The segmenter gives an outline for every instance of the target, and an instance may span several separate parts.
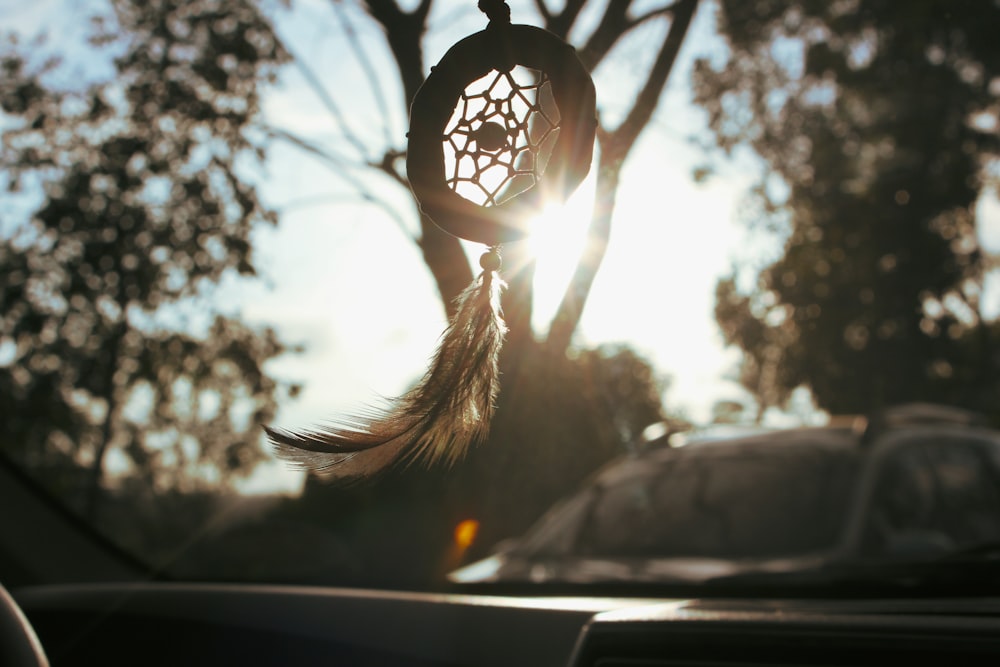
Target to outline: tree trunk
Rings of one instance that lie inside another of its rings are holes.
[[[425,79],[423,51],[421,41],[426,29],[426,23],[431,4],[431,0],[423,0],[410,12],[404,11],[394,0],[366,0],[364,4],[372,17],[382,25],[400,77],[407,110]],[[425,262],[433,276],[447,314],[449,318],[455,313],[455,300],[473,279],[473,273],[459,240],[438,228],[427,216],[420,214],[421,236],[418,242]]]
[[[124,320],[109,340],[106,349],[109,355],[105,376],[103,381],[107,403],[107,410],[101,428],[100,442],[85,480],[83,504],[83,516],[92,521],[96,520],[98,503],[100,499],[103,476],[103,463],[113,434],[114,418],[118,410],[114,378],[119,366],[122,343],[128,328]]]
[[[573,335],[578,325],[593,282],[606,254],[620,176],[621,163],[606,164],[607,155],[602,149],[598,167],[595,197],[595,203],[586,243],[573,275],[550,327],[546,344],[555,350],[564,350],[569,347]]]
[[[504,294],[503,302],[504,318],[508,328],[508,345],[515,345],[520,341],[534,340],[531,326],[533,307],[533,284],[535,269],[535,262],[527,243],[513,243],[502,248],[503,266],[501,274],[508,286]]]
[[[458,239],[441,230],[426,215],[421,215],[422,236],[418,242],[425,262],[433,277],[449,319],[456,311],[456,299],[472,282],[474,275],[461,244]]]

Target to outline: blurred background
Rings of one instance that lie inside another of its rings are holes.
[[[0,445],[2,453],[80,517],[165,576],[423,588],[525,527],[609,460],[642,447],[643,433],[708,424],[822,424],[833,414],[865,413],[904,401],[928,401],[974,409],[1000,425],[1000,49],[995,36],[1000,10],[989,2],[756,2],[679,0],[675,2],[511,1],[512,21],[545,27],[573,44],[597,85],[600,127],[591,174],[568,204],[543,211],[529,240],[504,248],[508,340],[502,356],[502,391],[490,439],[452,470],[398,470],[371,482],[345,488],[274,461],[260,426],[304,427],[404,392],[424,373],[457,294],[472,281],[481,247],[449,237],[418,213],[403,171],[409,100],[450,45],[487,24],[473,0],[193,0],[0,2],[0,186]]]

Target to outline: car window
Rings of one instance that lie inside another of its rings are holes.
[[[833,548],[845,525],[858,463],[850,456],[805,451],[800,453],[774,452],[758,456],[736,452],[729,456],[681,457],[645,475],[633,477],[601,491],[579,536],[581,553],[594,556],[758,558],[798,555]]]
[[[866,527],[866,551],[870,554],[921,555],[925,553],[942,553],[958,548],[1000,540],[1000,477],[995,462],[988,454],[994,447],[955,438],[944,438],[936,441],[923,440],[902,446],[885,460],[875,483],[875,492]]]

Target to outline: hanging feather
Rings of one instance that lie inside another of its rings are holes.
[[[472,444],[482,441],[487,435],[499,388],[498,358],[506,331],[500,306],[500,294],[504,284],[498,274],[501,257],[494,247],[479,259],[484,272],[456,299],[457,310],[444,334],[430,368],[417,386],[382,410],[371,408],[357,416],[336,419],[329,425],[306,431],[290,431],[264,427],[278,456],[301,468],[347,479],[368,477],[396,463],[453,464],[462,459]]]

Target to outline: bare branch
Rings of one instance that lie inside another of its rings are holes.
[[[678,3],[676,2],[669,5],[659,8],[651,10],[643,14],[629,20],[627,30],[630,30],[652,19],[674,12]]]
[[[297,68],[303,76],[309,86],[317,96],[320,101],[331,115],[343,134],[346,141],[357,150],[363,158],[368,152],[364,144],[351,129],[344,115],[330,93],[326,89],[321,80],[303,60],[293,53],[289,51]]]
[[[405,152],[394,149],[388,149],[383,156],[381,161],[368,163],[369,165],[383,172],[404,187],[409,188],[409,183],[406,177],[397,169],[396,165],[399,159],[405,156]]]
[[[283,128],[268,125],[261,128],[270,137],[283,140],[318,158],[321,162],[339,169],[347,169],[349,165],[348,160],[338,154]]]
[[[358,192],[359,197],[364,201],[380,208],[393,220],[405,235],[415,242],[420,242],[412,234],[402,216],[381,197],[373,194],[364,182],[351,173],[351,165],[341,157],[283,128],[265,127],[264,131],[271,137],[283,140],[297,147],[313,156],[343,179]]]
[[[588,70],[593,71],[603,60],[615,45],[619,41],[629,32],[639,26],[655,18],[676,12],[684,0],[678,0],[658,8],[652,9],[634,18],[629,15],[630,2],[609,2],[599,23],[580,51],[580,56]]]
[[[433,0],[421,0],[418,6],[410,12],[406,12],[401,8],[396,0],[364,0],[363,4],[367,6],[370,14],[385,27],[389,28],[387,21],[393,21],[406,20],[412,23],[423,24],[428,16]]]
[[[378,77],[366,51],[360,43],[353,25],[339,2],[334,2],[334,10],[341,23],[349,44],[358,62],[365,74],[374,100],[382,120],[383,135],[387,144],[393,144],[389,125],[390,121],[390,116],[387,103],[381,87],[378,83]]]
[[[602,145],[602,151],[611,150],[621,161],[631,149],[639,135],[651,119],[691,22],[698,0],[680,0],[674,5],[673,17],[670,27],[645,83],[639,92],[631,109],[622,124],[610,134],[609,141]]]
[[[550,11],[543,0],[534,0],[534,2],[536,9],[542,17],[546,25],[548,25],[552,17],[552,15]]]
[[[290,211],[309,208],[316,206],[354,202],[361,201],[368,202],[362,196],[332,195],[317,195],[319,196],[303,197],[289,200],[283,203],[272,206],[275,211],[279,213],[286,213]]]
[[[619,128],[611,131],[599,126],[598,135],[600,146],[594,213],[591,220],[586,246],[550,327],[547,343],[555,349],[566,349],[580,320],[594,280],[604,258],[610,236],[619,180],[622,166],[639,135],[651,119],[697,5],[697,0],[679,0],[673,7],[673,20],[645,84],[641,90],[633,107]],[[611,2],[601,23],[605,30],[611,30],[606,26],[620,26],[625,17],[624,9],[611,10],[616,3]],[[631,21],[647,20],[642,17]]]
[[[382,26],[402,83],[405,102],[408,108],[425,78],[422,43],[431,1],[423,0],[413,12],[404,12],[395,0],[363,0],[369,14]],[[458,239],[441,230],[425,215],[420,215],[421,235],[418,243],[425,261],[433,276],[447,313],[451,315],[455,310],[455,299],[472,280],[472,271],[461,244]]]
[[[579,50],[580,57],[588,71],[593,71],[624,33],[628,25],[629,20],[627,16],[630,2],[609,2],[597,26],[585,43]]]
[[[536,0],[536,5],[544,18],[546,30],[547,29],[566,41],[570,32],[585,4],[585,0],[567,0],[566,4],[561,12],[554,14],[545,6],[543,0]],[[628,2],[619,2],[619,4],[628,5]]]
[[[425,0],[412,12],[405,12],[392,0],[363,0],[368,12],[383,28],[391,52],[397,66],[404,90],[404,97],[408,108],[424,79],[423,62],[422,37],[426,30],[426,22],[431,3],[429,0]]]
[[[425,23],[432,4],[432,0],[421,0],[420,5],[413,11],[413,15],[418,19],[421,24]]]
[[[595,205],[588,230],[588,235],[585,246],[553,320],[545,343],[556,350],[565,350],[569,345],[580,320],[594,280],[605,256],[610,236],[620,174],[620,163],[605,168],[605,159],[602,155],[598,169],[595,197]]]

